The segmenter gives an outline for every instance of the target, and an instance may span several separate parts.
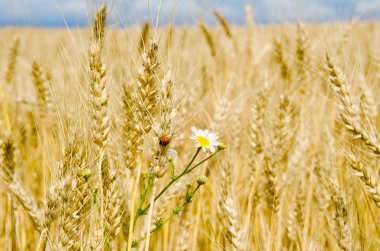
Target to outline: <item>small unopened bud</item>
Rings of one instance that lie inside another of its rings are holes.
[[[99,186],[94,186],[90,188],[90,190],[92,193],[92,199],[94,204],[97,204],[97,193],[99,188],[97,187]]]
[[[192,185],[189,183],[186,184],[187,189],[190,189]]]
[[[148,178],[148,177],[154,173],[154,172],[153,168],[149,168],[149,169],[141,171],[141,178],[144,179]]]
[[[81,172],[81,176],[87,181],[88,179],[92,174],[92,173],[91,169],[87,168],[86,168]]]
[[[177,159],[178,154],[175,150],[171,149],[169,149],[167,155],[168,161],[173,161],[176,157]]]
[[[200,185],[200,186],[205,184],[207,180],[207,177],[206,176],[202,176],[198,178],[197,181],[198,185]]]
[[[218,150],[224,150],[226,147],[227,146],[222,143],[221,142],[218,146]]]

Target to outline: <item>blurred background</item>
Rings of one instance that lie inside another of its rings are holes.
[[[237,24],[245,23],[244,6],[249,4],[254,8],[255,21],[262,24],[273,23],[294,22],[299,20],[305,22],[326,22],[350,20],[354,18],[362,20],[380,19],[380,0],[149,0],[112,0],[106,2],[111,10],[110,25],[129,26],[144,22],[149,18],[155,24],[159,13],[158,24],[161,25],[170,22],[180,25],[190,25],[196,23],[199,18],[212,25],[215,21],[211,12],[215,8],[224,15],[230,23]],[[0,0],[0,26],[14,25],[21,26],[68,26],[72,27],[79,26],[86,26],[89,22],[88,18],[93,11],[93,7],[104,1],[76,0]]]

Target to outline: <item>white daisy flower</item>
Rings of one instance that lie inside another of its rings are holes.
[[[211,153],[215,152],[215,151],[220,144],[218,140],[218,135],[207,130],[198,129],[192,126],[191,131],[192,129],[192,134],[191,139],[195,140],[196,146],[197,148],[201,147],[206,153],[206,150],[210,150]]]

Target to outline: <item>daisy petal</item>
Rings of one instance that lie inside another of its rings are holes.
[[[219,140],[219,136],[215,133],[208,131],[210,130],[204,129],[206,130],[200,129],[195,128],[197,127],[193,127],[191,128],[192,134],[190,138],[195,141],[195,145],[197,148],[201,147],[204,152],[209,151],[213,154],[215,152],[217,148],[216,147],[220,144],[218,138]]]
[[[197,134],[197,129],[194,127],[191,128],[192,133],[192,137],[194,137],[195,138]]]
[[[214,153],[215,151],[215,147],[214,146],[210,146],[209,148],[211,153]]]

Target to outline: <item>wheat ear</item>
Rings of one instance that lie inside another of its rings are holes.
[[[16,62],[19,50],[20,40],[17,36],[14,40],[10,49],[8,63],[7,72],[6,70],[5,79],[8,84],[9,84],[13,81],[15,76],[15,72]]]
[[[359,120],[358,108],[354,103],[352,99],[351,95],[348,89],[348,85],[344,78],[343,74],[338,70],[336,68],[332,60],[328,54],[326,54],[326,64],[327,70],[329,74],[329,81],[338,97],[341,103],[340,109],[341,111],[341,117],[346,128],[346,129],[352,133],[355,139],[360,139],[379,159],[380,155],[380,146],[379,139],[373,134],[365,130],[360,123]]]

